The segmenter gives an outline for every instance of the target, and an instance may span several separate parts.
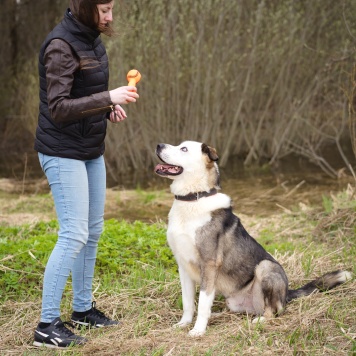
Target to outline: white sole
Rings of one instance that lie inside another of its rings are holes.
[[[56,349],[64,349],[67,347],[62,347],[54,345],[41,342],[34,341],[33,344],[33,346],[40,347],[44,347]]]

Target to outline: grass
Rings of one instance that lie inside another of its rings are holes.
[[[217,297],[213,307],[213,314],[205,336],[197,339],[188,337],[187,329],[177,330],[171,327],[180,319],[182,306],[180,287],[176,264],[166,242],[165,233],[166,223],[155,218],[154,205],[169,209],[169,199],[165,192],[109,192],[108,210],[116,203],[129,205],[140,202],[140,210],[146,211],[151,210],[151,221],[128,221],[117,218],[110,218],[105,221],[105,231],[100,241],[94,285],[94,297],[99,307],[112,317],[122,322],[121,327],[104,330],[79,331],[91,341],[82,348],[76,348],[63,351],[39,350],[31,346],[33,335],[40,313],[41,288],[43,271],[48,257],[56,241],[57,223],[51,210],[51,199],[50,195],[23,197],[4,200],[2,217],[9,216],[9,220],[3,219],[0,226],[0,355],[7,355],[163,355],[356,355],[356,283],[354,279],[331,291],[297,299],[288,305],[284,314],[264,324],[252,325],[252,315],[239,315],[226,310],[223,298]],[[350,189],[323,198],[323,208],[302,206],[265,216],[240,215],[243,224],[283,265],[289,277],[291,288],[297,287],[325,272],[341,268],[356,273],[356,210],[354,189]],[[63,319],[68,321],[71,311],[72,292],[68,282],[61,307]],[[34,216],[26,215],[30,205]]]

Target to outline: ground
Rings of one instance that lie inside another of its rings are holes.
[[[224,300],[217,297],[213,308],[214,314],[209,323],[206,335],[200,338],[188,337],[187,329],[179,330],[171,328],[181,317],[180,286],[177,274],[166,270],[157,271],[155,266],[138,262],[137,275],[108,272],[112,285],[96,277],[94,296],[99,308],[106,311],[107,315],[123,322],[116,328],[102,330],[80,331],[91,341],[83,347],[60,352],[45,350],[41,351],[31,346],[34,331],[40,311],[40,303],[30,298],[21,301],[5,300],[0,306],[0,355],[54,355],[59,354],[82,355],[273,355],[351,355],[356,354],[356,284],[355,279],[327,293],[318,293],[291,302],[281,316],[261,325],[252,325],[252,316],[233,313],[226,310]],[[314,198],[306,192],[296,193],[300,188],[286,190],[280,186],[258,190],[256,184],[252,188],[234,195],[235,209],[247,230],[260,242],[269,249],[274,256],[284,267],[288,275],[291,287],[297,287],[323,273],[340,268],[355,272],[355,213],[341,217],[341,203],[335,212],[326,215],[322,197],[318,206],[309,205]],[[158,221],[165,225],[172,198],[168,189],[150,191],[117,189],[108,189],[105,217],[132,220],[140,218],[147,223]],[[0,199],[0,224],[11,226],[55,219],[53,204],[43,181],[34,185],[35,192],[29,193],[23,187],[2,181],[3,188]],[[69,319],[71,294],[67,291],[63,304],[64,317]],[[10,273],[3,268],[5,256],[0,256],[0,273]],[[264,201],[275,208],[262,208]],[[334,207],[339,198],[333,197]]]

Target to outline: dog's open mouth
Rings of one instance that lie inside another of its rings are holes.
[[[167,164],[158,164],[155,168],[155,173],[162,176],[166,176],[168,175],[175,176],[180,174],[183,172],[183,168],[179,166]]]

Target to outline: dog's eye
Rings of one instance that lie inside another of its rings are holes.
[[[180,150],[184,152],[187,152],[188,151],[187,147],[182,147]]]

